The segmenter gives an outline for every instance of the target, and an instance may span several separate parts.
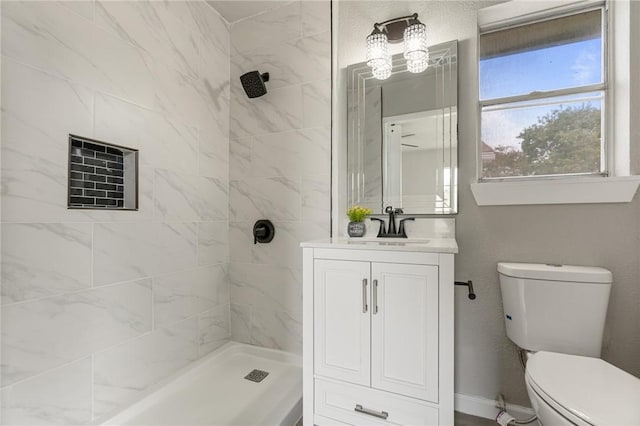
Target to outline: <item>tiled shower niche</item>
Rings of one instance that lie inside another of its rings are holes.
[[[133,149],[119,146],[74,135],[69,135],[69,170],[68,193],[68,208],[75,209],[99,209],[138,210],[138,151]]]

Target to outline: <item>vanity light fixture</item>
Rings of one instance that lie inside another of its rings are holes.
[[[418,13],[397,18],[374,24],[374,29],[367,39],[367,63],[371,68],[374,77],[381,80],[388,78],[391,74],[392,64],[388,44],[404,41],[404,57],[407,62],[407,71],[414,73],[419,73],[427,69],[429,57],[427,45],[426,26],[418,20]]]
[[[428,66],[428,56],[426,59],[408,60],[407,61],[407,70],[412,73],[420,73],[426,70]]]

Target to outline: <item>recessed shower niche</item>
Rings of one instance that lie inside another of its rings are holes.
[[[69,168],[68,191],[68,209],[83,209],[138,210],[138,150],[99,141],[74,135],[69,135]]]

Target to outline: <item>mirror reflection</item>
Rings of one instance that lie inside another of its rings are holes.
[[[355,64],[348,68],[348,109],[349,127],[348,144],[349,198],[351,203],[366,206],[381,214],[388,205],[402,209],[408,214],[457,214],[457,40],[429,47],[430,55],[429,68],[421,73],[409,73],[406,68],[406,62],[401,55],[394,56],[392,76],[385,80],[374,79],[366,63]]]

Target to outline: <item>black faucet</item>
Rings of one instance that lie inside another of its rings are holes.
[[[389,217],[388,229],[385,231],[385,223],[383,219],[377,218],[371,218],[371,220],[380,221],[380,226],[379,231],[377,237],[382,238],[407,238],[404,221],[416,220],[412,217],[409,217],[401,219],[399,225],[399,227],[396,231],[396,215],[400,215],[404,213],[402,209],[399,208],[395,209],[391,206],[387,206],[384,213],[388,213]]]
[[[403,213],[402,209],[395,209],[391,206],[387,206],[385,209],[385,213],[388,213],[389,217],[388,229],[387,234],[389,234],[393,235],[397,234],[396,230],[395,219],[395,215],[397,214],[401,214]]]
[[[380,223],[379,231],[378,232],[377,237],[386,237],[385,221],[384,220],[379,218],[371,217],[370,219],[373,221],[379,221]]]
[[[413,221],[416,219],[413,217],[406,217],[408,218],[401,219],[399,225],[398,233],[400,238],[407,238],[406,232],[405,229],[405,221]]]

